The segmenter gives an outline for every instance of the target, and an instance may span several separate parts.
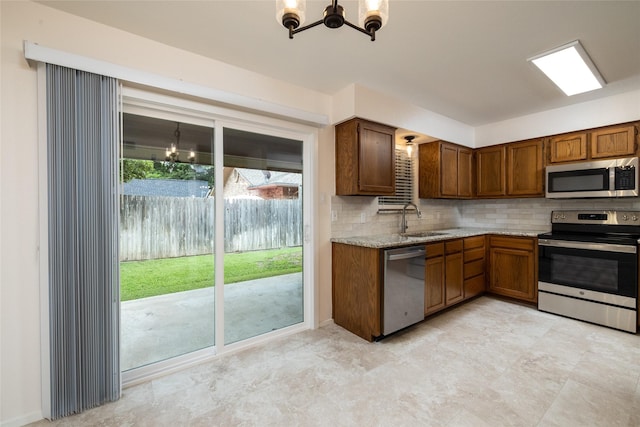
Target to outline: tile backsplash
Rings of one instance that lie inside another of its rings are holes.
[[[640,202],[639,198],[617,199],[591,199],[559,200],[539,198],[524,198],[518,199],[455,200],[420,199],[419,206],[423,216],[420,220],[412,209],[407,211],[408,231],[419,231],[463,227],[529,231],[550,230],[550,215],[552,210],[588,209],[593,210],[640,210]],[[341,196],[334,196],[331,201],[332,221],[332,238],[399,233],[400,229],[401,215],[397,213],[378,213],[377,197]]]

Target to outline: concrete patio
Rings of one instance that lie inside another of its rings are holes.
[[[121,369],[124,371],[214,345],[214,287],[121,302]],[[284,275],[225,285],[225,340],[227,344],[292,325],[303,321],[303,284],[302,273]]]

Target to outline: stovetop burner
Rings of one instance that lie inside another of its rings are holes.
[[[551,232],[541,234],[537,237],[543,239],[575,241],[618,244],[627,245],[637,245],[640,238],[640,212],[636,211],[553,211],[551,216],[552,228]]]

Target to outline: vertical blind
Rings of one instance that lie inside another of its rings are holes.
[[[118,139],[119,131],[117,83],[115,79],[48,64],[46,70],[47,117],[49,283],[51,418],[55,419],[85,410],[120,398],[119,340],[118,191]]]

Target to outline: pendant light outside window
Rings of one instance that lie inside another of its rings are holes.
[[[176,129],[174,132],[175,142],[172,142],[165,152],[166,156],[166,160],[172,163],[172,164],[179,160],[179,147],[181,134],[180,129],[180,124],[178,121],[176,124]],[[192,164],[195,160],[195,152],[192,148],[189,153],[188,160]]]
[[[329,28],[339,28],[344,25],[346,25],[371,37],[371,41],[375,41],[375,33],[379,30],[387,23],[389,14],[388,9],[388,0],[359,0],[359,21],[360,26],[353,24],[347,20],[344,8],[338,4],[338,0],[333,0],[331,4],[326,7],[324,11],[323,18],[308,25],[300,27],[305,22],[306,0],[276,0],[276,20],[289,30],[289,38],[292,39],[293,35],[313,27],[323,24]]]

